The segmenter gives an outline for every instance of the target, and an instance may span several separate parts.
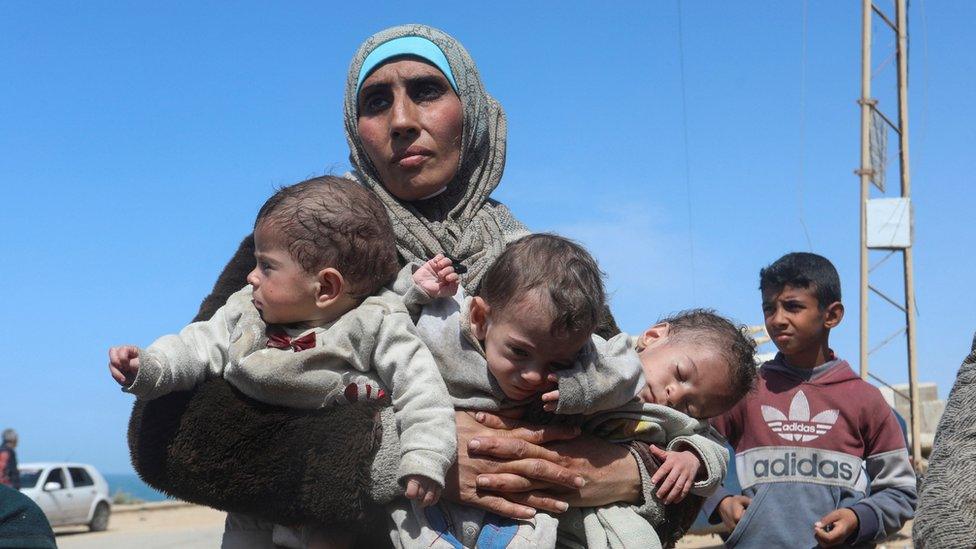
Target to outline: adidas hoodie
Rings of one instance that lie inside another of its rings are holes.
[[[898,530],[913,514],[917,498],[916,481],[899,423],[878,390],[855,375],[845,360],[834,359],[814,369],[796,369],[785,364],[781,354],[761,366],[756,391],[741,401],[729,412],[712,420],[712,424],[734,447],[737,472],[744,494],[753,501],[726,542],[728,547],[817,547],[812,525],[833,509],[848,507],[859,516],[859,528],[845,546],[870,546]],[[730,493],[722,489],[707,501],[704,510],[714,524],[720,521],[716,505]]]

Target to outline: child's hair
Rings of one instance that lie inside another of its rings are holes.
[[[746,328],[735,324],[710,309],[692,309],[679,312],[658,322],[670,324],[669,337],[672,341],[689,342],[699,346],[706,345],[715,350],[729,366],[729,386],[732,392],[732,403],[737,402],[753,389],[757,374],[755,355],[756,342],[746,334]]]
[[[350,284],[350,294],[357,298],[373,294],[395,277],[399,268],[393,230],[385,209],[379,199],[370,191],[355,181],[333,176],[322,176],[281,188],[260,208],[254,227],[268,222],[282,234],[291,257],[306,271],[313,274],[326,267],[335,267]]]
[[[594,331],[605,309],[605,290],[603,284],[603,275],[593,257],[580,245],[566,238],[553,234],[541,233],[523,237],[509,244],[503,252],[487,271],[477,294],[490,306],[492,311],[504,311],[508,306],[518,302],[529,292],[536,290],[550,299],[548,305],[555,314],[550,330],[553,335],[577,334]]]
[[[821,310],[833,303],[841,301],[841,289],[839,276],[833,264],[826,258],[816,254],[804,252],[793,252],[785,255],[760,271],[760,290],[764,292],[768,290],[777,292],[781,290],[787,285],[803,288],[808,288],[814,291],[818,302],[818,306]]]

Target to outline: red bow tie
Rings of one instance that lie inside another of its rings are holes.
[[[314,348],[316,344],[316,334],[312,332],[298,338],[292,338],[280,331],[276,331],[268,334],[269,339],[266,346],[279,349],[292,349],[296,352]]]

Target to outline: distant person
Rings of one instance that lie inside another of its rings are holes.
[[[187,391],[210,378],[221,377],[250,397],[269,404],[301,409],[315,409],[391,395],[402,447],[397,476],[406,496],[423,508],[438,501],[447,473],[456,456],[454,410],[431,353],[418,336],[402,298],[384,287],[396,276],[398,269],[392,226],[379,198],[357,182],[339,177],[320,177],[280,189],[262,206],[255,222],[255,266],[247,278],[249,284],[231,296],[210,320],[192,323],[176,335],[163,336],[145,349],[128,345],[110,349],[110,372],[126,391],[148,400],[176,391]],[[341,535],[304,527],[297,533],[280,527],[275,544],[292,543],[295,536],[304,544]]]
[[[976,547],[976,336],[974,336],[970,353],[961,365],[936,432],[927,472],[921,486],[918,510],[913,526],[913,538],[917,548],[940,548]]]
[[[57,549],[55,538],[51,527],[45,515],[35,502],[21,492],[7,486],[0,486],[0,547],[5,548],[40,549]]]
[[[711,423],[728,439],[736,453],[737,474],[744,493],[737,496],[721,490],[705,504],[712,523],[722,522],[734,529],[726,542],[729,547],[758,547],[870,546],[899,530],[913,514],[917,496],[916,481],[899,423],[877,388],[863,381],[829,347],[829,331],[839,325],[844,315],[839,277],[835,268],[826,258],[810,253],[789,253],[759,272],[765,327],[780,353],[760,367],[758,390]]]
[[[15,430],[11,428],[7,428],[2,433],[2,445],[0,445],[0,484],[19,490],[21,486],[19,473],[17,462],[15,449],[18,443],[18,436]]]

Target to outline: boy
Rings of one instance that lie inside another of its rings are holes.
[[[589,414],[583,427],[602,436],[621,441],[639,439],[668,449],[643,445],[643,456],[663,462],[652,479],[647,479],[645,516],[658,523],[660,510],[653,501],[653,485],[662,482],[656,494],[664,504],[680,501],[690,492],[707,496],[724,478],[727,455],[723,446],[707,438],[707,425],[687,416],[710,417],[727,409],[749,389],[755,369],[752,360],[753,348],[733,325],[709,312],[693,311],[652,327],[638,339],[624,334],[607,341],[591,335],[605,306],[601,274],[593,258],[579,245],[556,235],[535,234],[511,243],[486,273],[477,296],[465,298],[458,294],[450,259],[439,256],[420,267],[405,267],[396,285],[417,320],[418,330],[434,354],[457,409],[498,410],[543,401],[547,410],[562,414]],[[628,546],[647,546],[656,536],[652,527],[629,506],[610,506],[596,510],[573,510],[559,520],[560,542],[573,538],[579,543],[600,546],[600,540],[620,539]],[[436,539],[451,539],[465,546],[484,545],[484,531],[496,541],[505,535],[493,517],[479,510],[443,505],[417,517],[421,525],[412,524],[402,512],[399,532],[426,532],[420,536],[394,540],[405,547]],[[532,523],[507,525],[510,546],[553,546],[557,520],[540,512]],[[732,364],[744,354],[746,379],[730,383]],[[713,337],[713,319],[728,328],[724,335]],[[727,361],[725,350],[735,348],[743,353]],[[744,342],[736,348],[733,339]]]
[[[736,528],[726,542],[728,546],[758,547],[800,547],[873,544],[898,530],[912,516],[916,500],[916,482],[899,424],[878,390],[855,375],[846,362],[836,357],[829,346],[829,334],[843,319],[839,276],[828,259],[810,253],[789,253],[760,271],[760,286],[766,329],[779,351],[775,358],[761,366],[757,391],[711,423],[735,447],[737,472],[745,495],[718,492],[705,504],[712,521]]]
[[[354,181],[333,177],[321,177],[283,188],[273,195],[258,212],[254,233],[256,266],[247,278],[250,285],[232,295],[210,320],[189,325],[177,335],[164,336],[144,350],[130,345],[111,348],[109,370],[124,391],[149,399],[174,391],[187,390],[210,377],[221,377],[252,398],[271,404],[295,408],[313,409],[363,398],[382,398],[390,391],[402,444],[398,475],[406,496],[424,506],[436,502],[443,486],[445,473],[456,457],[454,414],[447,391],[429,351],[419,338],[401,298],[383,287],[398,271],[392,228],[382,204],[372,193]],[[312,530],[303,528],[302,543],[336,542],[335,532],[311,540]],[[276,537],[288,535],[276,527]]]

